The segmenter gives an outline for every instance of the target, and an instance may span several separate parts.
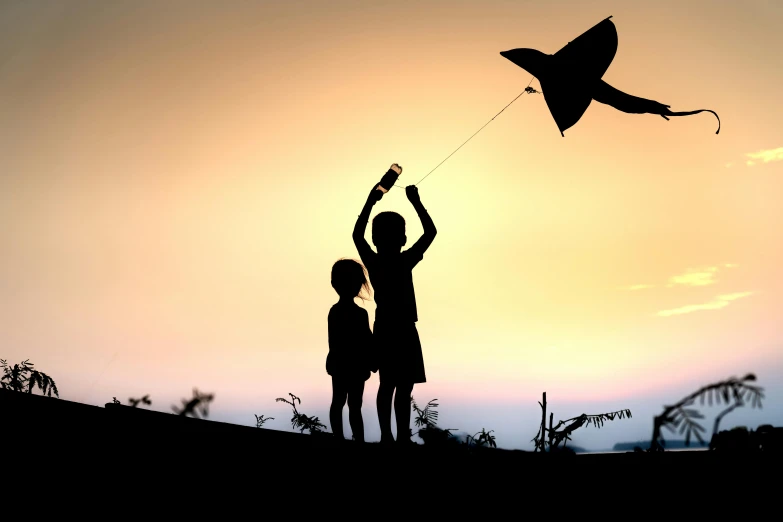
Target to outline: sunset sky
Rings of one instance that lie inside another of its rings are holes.
[[[439,398],[441,426],[471,433],[491,428],[503,448],[532,449],[544,390],[556,419],[630,408],[634,418],[578,431],[573,443],[595,449],[650,437],[653,415],[703,384],[753,371],[766,391],[763,410],[737,409],[722,425],[783,425],[783,94],[783,3],[776,1],[426,1],[131,2],[19,0],[0,2],[0,357],[11,363],[29,359],[56,381],[63,399],[99,405],[149,394],[155,410],[168,411],[195,388],[215,394],[209,418],[254,426],[254,414],[276,417],[265,426],[290,431],[290,412],[273,400],[292,392],[302,398],[301,410],[328,423],[327,313],[338,298],[329,283],[331,265],[341,257],[358,258],[350,233],[367,194],[393,162],[403,166],[400,186],[417,182],[523,90],[532,77],[498,53],[527,46],[551,54],[611,14],[620,46],[603,80],[623,91],[670,105],[673,110],[715,109],[723,127],[708,113],[665,121],[659,116],[626,114],[596,102],[562,138],[541,94],[525,94],[419,185],[420,196],[438,228],[438,237],[413,273],[428,383],[413,388],[418,402]],[[372,211],[395,210],[405,217],[410,245],[423,230],[402,189],[394,188]],[[368,440],[378,440],[375,373],[365,387],[364,416]],[[705,409],[708,434],[717,409]],[[373,320],[374,302],[364,304]]]

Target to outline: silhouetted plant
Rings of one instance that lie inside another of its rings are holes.
[[[300,429],[300,434],[307,430],[312,434],[322,433],[327,428],[324,424],[320,422],[319,418],[314,416],[309,417],[299,412],[296,407],[297,401],[301,406],[301,399],[289,392],[291,399],[290,401],[284,398],[277,398],[275,402],[283,402],[292,406],[293,414],[291,421],[293,429]]]
[[[715,434],[710,442],[709,449],[723,453],[728,453],[767,452],[779,454],[783,449],[783,428],[776,428],[768,424],[758,426],[756,430],[750,430],[744,426],[738,426],[726,431],[721,431]]]
[[[430,400],[423,409],[419,408],[412,395],[411,397],[411,405],[416,414],[414,421],[415,425],[420,428],[416,433],[411,432],[411,436],[417,434],[425,444],[435,445],[450,442],[456,442],[456,439],[451,432],[457,429],[443,429],[436,426],[438,415],[436,408],[439,406],[436,399]]]
[[[56,385],[53,379],[45,373],[37,371],[34,367],[34,364],[26,360],[19,364],[10,367],[5,360],[0,359],[0,366],[3,370],[3,375],[0,379],[0,384],[2,388],[31,394],[35,386],[41,390],[42,394],[51,397],[52,392],[59,398],[59,393]]]
[[[194,387],[193,394],[193,398],[189,400],[185,399],[182,399],[183,406],[179,408],[172,406],[172,410],[177,414],[183,416],[192,415],[194,418],[198,418],[200,414],[202,418],[206,418],[208,415],[208,404],[214,399],[214,394],[202,394]]]
[[[424,409],[419,408],[413,396],[411,396],[411,406],[416,413],[416,417],[414,420],[416,426],[422,428],[433,427],[437,424],[438,413],[436,409],[439,406],[436,398],[428,402]]]
[[[128,399],[129,403],[133,408],[137,407],[139,403],[142,403],[148,405],[152,405],[151,400],[149,400],[149,395],[146,395],[141,398],[137,399],[133,398]]]
[[[654,418],[653,434],[648,452],[663,451],[665,446],[665,442],[660,429],[665,427],[673,433],[678,427],[680,434],[685,434],[685,446],[689,446],[692,434],[703,446],[705,443],[700,433],[705,429],[695,420],[705,418],[698,410],[687,408],[699,397],[702,407],[707,400],[709,407],[715,400],[716,406],[722,403],[729,405],[733,402],[736,408],[750,401],[752,408],[761,407],[761,400],[764,396],[762,387],[746,384],[756,380],[755,374],[747,374],[743,379],[732,378],[705,386],[673,405],[665,407],[662,413]],[[734,409],[733,407],[723,412],[721,416]]]
[[[592,425],[598,428],[602,427],[605,421],[612,421],[616,419],[631,418],[631,411],[627,409],[611,412],[591,415],[587,414],[583,414],[576,417],[559,422],[553,426],[553,413],[550,413],[549,424],[549,428],[545,426],[546,398],[546,394],[544,391],[543,398],[543,402],[539,402],[543,413],[542,423],[537,434],[532,441],[535,445],[535,451],[546,451],[548,446],[548,451],[559,450],[561,442],[564,449],[567,445],[567,441],[572,440],[570,436],[575,430],[581,427]]]
[[[495,430],[486,431],[483,427],[481,431],[475,434],[467,436],[467,440],[468,444],[472,444],[481,447],[485,446],[496,448],[496,443],[495,436],[490,434]]]
[[[258,428],[262,428],[263,424],[268,421],[275,419],[271,417],[265,419],[264,415],[259,416],[254,414],[256,418],[256,427]]]

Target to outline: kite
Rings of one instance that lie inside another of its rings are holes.
[[[586,111],[592,100],[609,105],[623,112],[637,114],[649,113],[662,116],[666,121],[672,116],[685,116],[710,111],[718,120],[717,135],[720,130],[720,119],[714,111],[707,109],[684,112],[672,112],[669,107],[656,101],[630,95],[613,87],[601,79],[611,63],[616,53],[618,42],[617,32],[610,16],[570,42],[552,56],[534,49],[521,48],[504,51],[499,54],[538,78],[547,105],[561,133],[575,125]],[[529,88],[528,92],[539,92]]]

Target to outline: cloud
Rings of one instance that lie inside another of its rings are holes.
[[[738,293],[726,294],[718,296],[708,303],[693,305],[689,305],[673,309],[660,311],[656,314],[659,316],[665,317],[684,314],[704,310],[714,310],[721,309],[729,305],[732,301],[752,295],[754,292],[740,292]]]
[[[635,284],[637,285],[632,285],[624,287],[623,288],[623,289],[632,291],[650,288],[654,288],[654,285],[646,284]]]
[[[733,263],[724,263],[720,266],[712,266],[697,268],[690,268],[683,274],[670,277],[666,286],[670,288],[678,285],[695,287],[700,286],[706,286],[716,283],[715,274],[722,268],[735,268],[740,265]],[[654,284],[636,284],[620,287],[621,290],[635,291],[644,289],[655,288]]]
[[[668,287],[679,285],[688,286],[707,286],[715,283],[715,275],[719,269],[716,265],[709,267],[688,269],[685,274],[674,276],[669,279]]]
[[[747,153],[746,156],[751,159],[746,160],[746,165],[751,166],[755,165],[759,162],[764,163],[768,163],[776,161],[783,161],[783,146],[775,149],[762,150],[754,153]]]

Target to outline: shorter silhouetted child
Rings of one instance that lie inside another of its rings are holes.
[[[331,284],[340,297],[338,302],[330,308],[328,319],[328,335],[329,351],[326,362],[327,373],[332,376],[332,400],[330,410],[330,421],[336,440],[345,440],[342,413],[347,400],[349,412],[349,421],[354,438],[357,442],[364,442],[364,428],[361,410],[365,383],[369,378],[372,372],[377,371],[372,358],[372,333],[369,326],[369,318],[366,310],[356,304],[354,300],[357,296],[364,300],[362,289],[369,295],[369,285],[363,265],[351,259],[341,259],[333,265],[331,275]]]

